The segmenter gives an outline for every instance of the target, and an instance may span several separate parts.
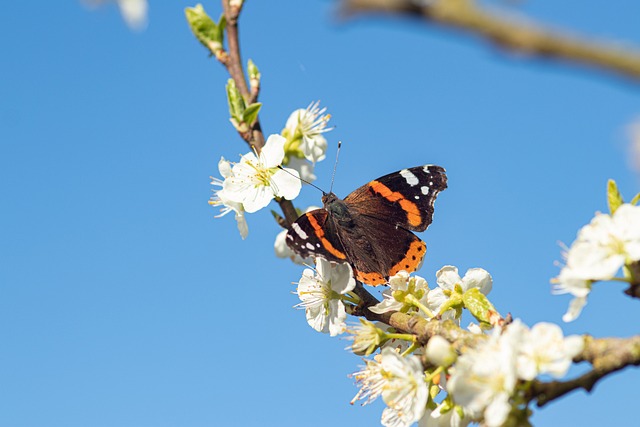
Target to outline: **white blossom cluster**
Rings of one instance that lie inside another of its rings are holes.
[[[233,163],[221,158],[217,166],[223,179],[212,178],[212,185],[222,187],[216,191],[209,202],[212,206],[221,207],[219,217],[233,211],[243,240],[248,234],[248,227],[244,213],[253,213],[265,207],[275,198],[291,200],[297,197],[301,189],[302,181],[310,182],[314,180],[313,169],[315,162],[324,159],[327,143],[323,133],[331,129],[326,127],[330,115],[324,115],[325,109],[318,108],[318,103],[312,103],[308,108],[295,110],[290,116],[282,133],[270,135],[259,153],[250,152],[242,156],[239,163]],[[293,255],[287,252],[281,256],[289,257]]]
[[[429,363],[425,368],[419,356],[420,348],[413,343],[410,336],[397,333],[387,326],[361,319],[359,325],[352,327],[346,325],[348,306],[353,305],[356,297],[352,292],[355,284],[350,266],[317,259],[316,270],[306,269],[298,285],[297,293],[302,302],[296,306],[305,309],[307,321],[315,330],[335,336],[346,331],[352,343],[348,348],[355,353],[366,356],[364,368],[352,375],[360,389],[351,403],[359,400],[366,404],[380,397],[386,405],[381,418],[382,425],[389,427],[407,427],[417,422],[423,427],[465,426],[472,422],[480,422],[489,427],[502,426],[518,405],[516,396],[526,387],[526,383],[541,375],[564,376],[571,365],[573,359],[583,348],[583,338],[578,336],[564,337],[559,326],[548,323],[539,323],[530,329],[518,320],[506,326],[496,326],[490,335],[485,335],[477,325],[469,329],[478,334],[478,346],[467,350],[460,355],[448,341],[438,336],[431,338],[423,355]],[[479,268],[471,268],[461,278],[456,267],[446,265],[436,273],[437,288],[430,289],[425,279],[402,271],[390,278],[381,303],[369,308],[377,314],[398,311],[430,319],[436,316],[453,320],[459,324],[462,310],[468,294],[479,293],[486,296],[492,288],[492,279],[488,272]],[[437,402],[434,398],[433,387],[446,395]]]
[[[381,422],[386,427],[407,427],[418,421],[421,427],[449,426],[454,427],[465,426],[472,422],[480,422],[487,427],[498,427],[504,424],[513,410],[517,408],[515,396],[526,387],[526,382],[544,374],[560,378],[566,374],[574,357],[583,349],[583,338],[578,336],[565,337],[558,326],[550,323],[539,323],[530,329],[517,319],[503,330],[499,327],[477,347],[469,350],[458,357],[452,346],[443,338],[437,336],[428,341],[426,357],[429,362],[438,367],[439,389],[447,393],[446,397],[437,404],[428,392],[434,385],[434,375],[425,370],[418,357],[412,354],[402,355],[390,348],[385,348],[372,359],[366,359],[365,367],[353,375],[360,389],[354,400],[362,400],[366,405],[381,396],[387,406],[383,412]]]
[[[593,282],[610,280],[616,277],[620,269],[640,260],[640,206],[626,203],[618,207],[613,214],[598,213],[589,224],[583,227],[578,233],[577,238],[566,253],[566,264],[557,277],[553,281],[556,293],[569,293],[574,297],[563,320],[568,322],[576,319],[580,314],[587,301]]]
[[[517,319],[502,331],[497,327],[491,336],[481,345],[461,355],[454,366],[450,371],[451,375],[446,386],[446,391],[451,395],[453,402],[461,408],[465,417],[471,420],[482,420],[487,427],[498,427],[503,425],[514,408],[514,397],[519,390],[518,385],[522,385],[540,375],[546,374],[559,378],[566,374],[574,357],[582,351],[584,344],[583,338],[579,336],[564,337],[561,329],[556,325],[549,323],[539,323],[530,329]]]

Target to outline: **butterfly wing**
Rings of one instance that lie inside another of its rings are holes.
[[[447,179],[444,169],[438,166],[428,165],[403,170],[383,176],[355,190],[343,201],[336,198],[332,193],[323,197],[325,208],[312,211],[303,215],[294,222],[288,231],[286,239],[288,245],[302,257],[320,257],[335,262],[349,262],[353,268],[356,279],[371,285],[385,284],[389,277],[401,270],[412,272],[418,269],[426,252],[426,244],[410,231],[424,231],[432,221],[435,200],[439,192],[447,188]]]
[[[357,280],[370,285],[380,285],[388,282],[388,278],[401,270],[412,272],[418,269],[426,252],[426,244],[411,232],[392,223],[383,221],[374,217],[361,215],[353,217],[355,227],[345,228],[337,228],[340,242],[344,242],[344,248]]]
[[[355,226],[351,229],[338,229],[339,233],[347,236],[339,236],[342,242],[358,241],[356,245],[344,245],[358,279],[365,283],[375,285],[386,283],[389,277],[394,275],[401,270],[412,272],[417,270],[423,261],[426,251],[426,244],[410,231],[423,231],[432,223],[435,199],[440,192],[447,188],[447,178],[444,168],[432,164],[406,169],[383,176],[357,189],[346,197],[344,201],[352,215]]]
[[[337,234],[336,227],[330,219],[328,211],[324,209],[318,209],[306,213],[300,216],[291,226],[288,230],[286,238],[287,245],[295,252],[304,258],[311,257],[320,257],[335,262],[345,262],[347,259],[347,255]]]
[[[434,210],[434,203],[438,194],[447,188],[447,178],[444,168],[432,164],[406,169],[383,176],[357,189],[346,197],[345,201],[351,210],[365,216],[373,217],[385,222],[390,222],[405,229],[413,231],[424,231],[431,224]]]

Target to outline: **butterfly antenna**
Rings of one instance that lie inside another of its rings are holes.
[[[323,190],[314,184],[306,180],[299,176],[297,176],[293,174],[288,170],[280,165],[279,164],[278,168],[291,175],[299,179],[303,182],[319,190],[320,191],[324,194],[326,194]]]
[[[336,171],[337,167],[339,154],[342,142],[340,141],[339,140],[338,144],[335,161],[334,163],[334,167],[332,175],[331,183],[330,188],[330,194],[332,191],[333,185]]]

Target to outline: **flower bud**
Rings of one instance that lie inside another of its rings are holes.
[[[447,367],[453,364],[457,358],[457,354],[452,345],[447,340],[440,336],[436,335],[429,339],[426,349],[426,356],[429,361],[430,362],[437,366]]]

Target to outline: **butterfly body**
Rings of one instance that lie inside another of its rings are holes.
[[[387,282],[389,277],[401,270],[412,272],[419,268],[426,252],[426,245],[411,231],[424,231],[432,221],[434,201],[438,193],[446,188],[447,179],[444,169],[438,166],[428,165],[401,170],[381,177],[355,190],[343,200],[332,193],[323,194],[323,208],[302,214],[288,230],[286,241],[293,250],[303,257],[320,257],[335,262],[348,262],[352,266],[356,279],[371,285],[379,285]]]

